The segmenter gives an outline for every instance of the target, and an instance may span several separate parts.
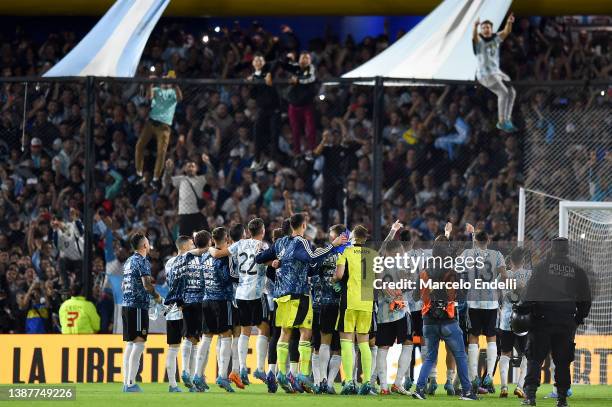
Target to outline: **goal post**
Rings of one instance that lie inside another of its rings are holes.
[[[605,225],[612,225],[612,202],[573,201],[561,201],[559,204],[559,236],[562,237],[569,238],[569,224],[570,212],[574,212],[581,217],[590,217],[593,222],[603,223]],[[599,215],[593,215],[598,212],[604,212]],[[607,217],[605,213],[609,214]]]
[[[539,191],[522,188],[519,192],[519,204],[517,238],[518,244],[527,247],[534,263],[540,260],[550,248],[550,240],[557,236],[568,238],[570,242],[570,257],[588,273],[591,286],[592,302],[591,312],[584,325],[579,328],[579,332],[585,334],[612,335],[612,329],[612,258],[612,202],[579,201],[565,200]]]

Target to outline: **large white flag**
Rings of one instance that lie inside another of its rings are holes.
[[[472,34],[473,24],[479,16],[481,21],[488,20],[492,21],[496,32],[511,4],[512,0],[445,0],[409,32],[380,54],[343,76],[349,78],[380,76],[394,78],[474,80],[477,62],[472,49]]]
[[[80,41],[78,45],[43,76],[47,77],[70,76],[98,76],[121,77],[133,77],[135,73],[144,48],[151,32],[168,4],[170,0],[118,0],[87,35]]]

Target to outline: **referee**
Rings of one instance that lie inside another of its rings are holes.
[[[528,361],[525,382],[526,397],[522,404],[536,406],[535,394],[540,383],[541,367],[549,351],[556,366],[555,381],[558,391],[557,407],[567,407],[567,393],[570,387],[570,365],[574,358],[575,347],[574,338],[577,326],[583,323],[589,312],[591,305],[590,287],[586,272],[569,258],[569,241],[565,238],[553,238],[551,254],[541,263],[537,265],[527,286],[525,300],[518,311],[531,312],[532,323],[528,336],[526,355]]]

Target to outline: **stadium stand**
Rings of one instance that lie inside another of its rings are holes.
[[[178,104],[167,155],[166,175],[180,175],[186,162],[193,160],[209,181],[201,197],[207,205],[201,210],[209,226],[245,222],[257,215],[265,220],[268,232],[279,226],[289,211],[308,210],[321,239],[326,225],[342,221],[345,213],[349,224],[362,223],[370,226],[372,129],[371,89],[357,86],[319,87],[313,97],[317,144],[345,137],[345,147],[324,147],[318,152],[293,155],[286,86],[277,86],[281,98],[277,146],[264,159],[254,160],[253,126],[259,107],[247,86],[183,85],[184,100]],[[82,222],[84,182],[85,95],[82,83],[40,81],[36,83],[3,83],[0,92],[0,333],[59,332],[58,309],[71,281],[79,278],[83,230]],[[432,240],[449,220],[456,224],[471,223],[489,232],[494,240],[514,240],[519,187],[523,182],[523,131],[508,136],[495,130],[495,97],[480,86],[452,86],[396,87],[385,89],[383,224],[386,229],[398,218],[423,240]],[[150,110],[142,83],[106,81],[97,84],[94,138],[96,159],[95,228],[96,249],[93,264],[94,297],[101,320],[100,333],[113,332],[113,291],[106,274],[121,272],[120,264],[128,255],[128,235],[144,230],[155,248],[151,254],[153,274],[158,284],[163,284],[163,261],[174,252],[173,242],[178,232],[179,193],[170,181],[157,188],[139,184],[134,169],[134,147]],[[175,24],[153,33],[139,67],[139,77],[175,70],[177,78],[247,78],[252,74],[251,61],[256,53],[262,53],[273,68],[273,80],[289,78],[282,67],[288,53],[301,51],[298,39],[287,26],[277,36],[260,28],[224,30],[204,42]],[[612,66],[610,37],[581,19],[532,18],[520,18],[512,35],[504,44],[502,67],[514,80],[609,79]],[[2,77],[42,75],[79,41],[73,32],[49,33],[43,43],[30,40],[28,33],[18,29],[13,36],[0,39]],[[385,49],[392,40],[383,35],[356,43],[349,37],[342,41],[332,36],[314,40],[302,48],[310,50],[318,81],[339,76]],[[597,94],[576,94],[568,87],[565,97],[571,107],[597,103]],[[540,96],[519,90],[517,109],[537,110]],[[146,171],[152,172],[154,147],[145,155]],[[323,218],[321,209],[336,209]],[[339,179],[330,185],[332,175]]]

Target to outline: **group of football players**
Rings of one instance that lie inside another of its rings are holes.
[[[304,236],[308,223],[308,214],[296,213],[270,234],[271,242],[265,242],[266,232],[262,218],[251,219],[246,228],[239,224],[179,237],[176,241],[177,255],[166,262],[165,270],[169,292],[164,300],[153,289],[147,255],[149,247],[146,237],[138,234],[132,237],[133,255],[124,265],[123,336],[127,343],[124,355],[124,392],[142,391],[135,380],[148,330],[148,307],[164,303],[168,347],[166,363],[170,392],[181,392],[177,382],[177,355],[181,353],[181,379],[190,392],[203,392],[209,389],[205,373],[212,339],[216,335],[218,376],[215,383],[229,392],[234,392],[233,386],[243,389],[250,384],[247,362],[250,336],[255,335],[256,368],[251,375],[267,385],[269,392],[275,393],[279,386],[286,392],[335,393],[334,383],[342,366],[342,394],[411,394],[415,348],[424,356],[428,351],[423,335],[422,303],[416,290],[375,290],[366,283],[362,268],[366,257],[404,252],[415,257],[428,257],[432,252],[415,246],[410,233],[397,221],[379,249],[366,245],[368,230],[360,224],[350,231],[342,224],[329,228],[329,244],[318,249]],[[472,392],[495,393],[492,377],[498,365],[501,377],[501,397],[508,397],[508,373],[514,348],[522,355],[525,340],[511,331],[509,324],[514,291],[500,294],[498,290],[479,290],[477,295],[469,295],[458,304],[458,316],[464,333]],[[524,251],[518,248],[511,252],[508,269],[501,253],[488,248],[489,239],[485,232],[473,233],[473,242],[460,256],[481,257],[486,265],[481,271],[474,270],[470,277],[492,281],[500,276],[517,279],[519,290],[530,276],[524,267]],[[448,395],[461,395],[453,356],[446,352],[447,379],[444,388]],[[387,372],[389,349],[396,344],[401,345],[394,383],[388,383]],[[415,270],[387,269],[382,275],[383,279],[419,278]],[[486,336],[486,373],[481,377],[478,371],[480,335]],[[437,373],[434,366],[427,382],[426,394],[434,395],[437,388]],[[522,384],[525,373],[525,361],[523,357],[515,395],[523,397]]]

